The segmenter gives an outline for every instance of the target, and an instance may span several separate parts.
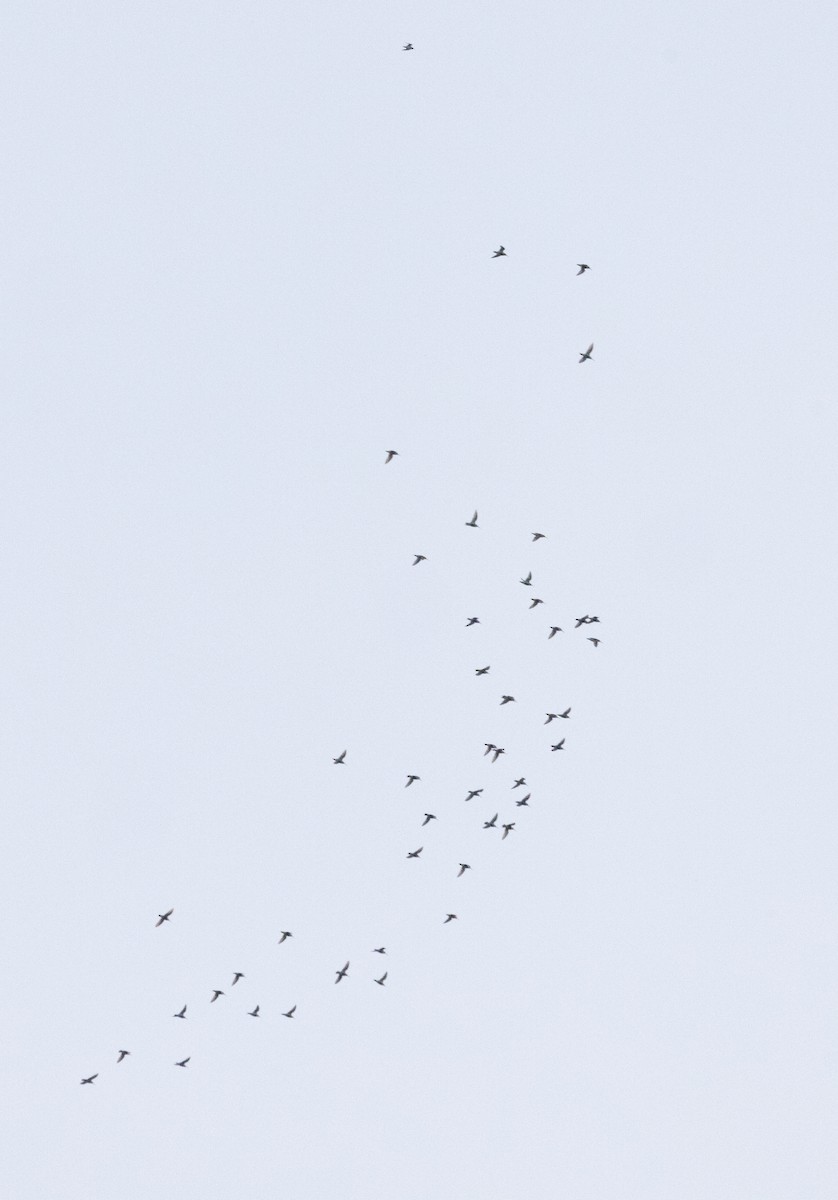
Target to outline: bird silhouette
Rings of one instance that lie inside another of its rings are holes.
[[[532,572],[530,571],[526,577],[521,579],[520,583],[526,586],[532,586]]]
[[[340,969],[336,974],[335,984],[339,983],[343,978],[347,976],[350,963],[347,961],[343,968]]]
[[[436,818],[435,814],[429,813],[424,813],[424,819],[421,824],[424,828],[430,821]]]
[[[454,920],[458,919],[456,914],[448,913],[443,923],[448,923]]]
[[[537,542],[537,541],[546,537],[543,533],[537,532],[532,532],[532,538],[533,542]]]
[[[471,527],[478,528],[477,521],[478,513],[476,509],[471,520],[472,521],[465,522],[466,526]]]
[[[486,743],[483,745],[487,748],[484,751],[484,756],[486,756],[496,749],[496,747],[494,744]]]
[[[243,973],[235,972],[234,975],[231,986],[235,986],[235,985],[240,979],[245,977]]]
[[[529,806],[529,800],[531,796],[531,793],[527,793],[523,798],[516,800],[516,806]]]
[[[259,1017],[260,1013],[259,1014],[260,1006],[257,1004],[254,1010],[251,1011],[247,1014],[253,1017]]]
[[[480,622],[478,617],[472,617],[467,620],[467,628]]]
[[[501,245],[498,250],[493,253],[492,257],[506,256],[506,252],[504,247],[505,246]]]
[[[420,776],[412,774],[407,774],[407,781],[404,787],[409,787],[412,783],[416,781],[420,781]]]
[[[180,1067],[185,1068],[192,1057],[190,1055],[183,1060],[179,1061],[174,1064]]]
[[[297,1005],[295,1004],[292,1008],[282,1014],[285,1017],[289,1018],[293,1018]]]
[[[565,738],[562,738],[558,743],[551,746],[551,751],[558,751],[564,749]]]
[[[458,878],[462,876],[467,870],[471,869],[470,865],[465,863],[459,863],[459,870],[457,874]]]
[[[347,751],[348,750],[344,750],[339,756],[333,759],[333,763],[336,765],[343,765],[345,762]]]
[[[159,918],[156,923],[154,927],[160,927],[163,923],[168,921],[173,913],[174,909],[172,908],[163,914],[159,914]]]
[[[479,788],[481,789],[470,790],[466,798],[466,802],[481,795],[483,791],[483,788]]]
[[[493,751],[492,760],[493,763],[497,762],[499,756],[506,753],[505,749],[500,747],[495,747]]]
[[[226,995],[222,990],[214,990],[212,998],[210,1002],[213,1003],[216,1001],[219,996]]]
[[[179,1013],[173,1015],[174,1017],[179,1018],[186,1019],[187,1005],[184,1005],[182,1009]]]
[[[509,833],[514,830],[515,826],[515,822],[504,824],[502,827],[503,831],[501,840],[505,840]]]
[[[89,1077],[82,1078],[81,1085],[87,1084],[92,1085],[94,1081],[98,1076],[98,1073],[95,1073]]]
[[[424,847],[419,847],[416,851],[408,853],[406,857],[409,859],[418,859]]]
[[[390,463],[394,457],[398,455],[398,451],[394,450],[388,450],[386,453],[385,465]]]
[[[476,676],[483,676],[489,673],[490,669],[490,665],[480,669],[475,669]]]
[[[550,628],[550,632],[548,635],[548,640],[554,637],[556,633],[562,631],[561,627],[556,627],[554,626]]]
[[[124,1058],[130,1055],[130,1052],[126,1050],[118,1050],[118,1058],[117,1062],[120,1063],[124,1060]]]
[[[590,269],[589,265],[582,263],[575,264],[580,268],[577,272],[577,276],[582,274],[586,271]]]
[[[551,723],[553,719],[558,719],[559,714],[551,713],[548,712],[546,715],[546,719],[544,723],[545,725]]]
[[[379,978],[378,978],[373,981],[381,986],[384,986],[388,973],[386,970],[383,975]]]
[[[379,948],[375,948],[372,952],[378,953],[383,955],[386,954],[386,949],[385,947],[381,947]]]
[[[418,565],[422,561],[426,561],[426,556],[419,554],[415,554],[414,559],[413,566]]]
[[[293,937],[292,932],[288,931],[281,931],[281,938],[279,939],[278,944],[282,944],[286,939]]]
[[[496,813],[490,820],[483,823],[483,828],[486,829],[495,828],[499,813]]]
[[[520,777],[514,781],[512,787],[512,791],[521,786],[526,786],[526,782],[525,777]]]
[[[515,702],[515,697],[510,695],[502,695],[502,698],[500,704],[502,706],[511,702]]]
[[[531,610],[543,603],[543,600],[539,598],[533,598],[530,603],[529,608]]]
[[[581,352],[579,362],[581,363],[587,360],[592,360],[592,352],[594,347],[594,343],[591,343],[587,350],[585,352]]]
[[[403,51],[409,51],[414,49],[414,48],[413,44],[409,43],[408,43],[403,46]]]
[[[600,643],[600,639],[593,637],[587,639],[593,644],[596,649]]]

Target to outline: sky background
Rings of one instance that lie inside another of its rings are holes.
[[[2,170],[2,737],[5,1090],[11,1104],[0,1181],[13,1200],[290,1195],[294,1200],[480,1197],[484,1200],[833,1200],[836,1193],[835,632],[836,15],[833,5],[541,3],[59,3],[11,0],[0,15]],[[543,714],[572,705],[565,752],[553,755]],[[600,615],[598,650],[571,627],[584,612]],[[495,811],[518,825],[507,841],[480,827]],[[530,570],[543,606],[530,613],[519,579]],[[513,808],[511,781],[526,775],[531,807]],[[495,766],[481,755],[486,740],[508,748]]]

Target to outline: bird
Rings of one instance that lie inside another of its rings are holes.
[[[479,618],[475,617],[470,617],[467,621],[466,627],[469,627],[478,623],[480,623]]]
[[[373,952],[378,953],[383,955],[386,954],[386,948],[382,946],[382,947],[378,948],[374,948]]]
[[[259,1017],[259,1012],[260,1006],[257,1004],[254,1010],[251,1011],[247,1014],[253,1017]]]
[[[503,827],[502,839],[503,841],[507,837],[509,832],[513,831],[515,827],[515,822],[503,824],[502,829]]]
[[[187,1005],[184,1005],[182,1009],[179,1013],[173,1015],[174,1017],[179,1018],[186,1019]]]
[[[385,465],[389,464],[395,456],[398,456],[398,451],[394,450],[386,450],[386,456]]]
[[[239,972],[235,972],[234,975],[231,986],[235,986],[239,979],[244,978],[244,974]]]
[[[409,787],[412,783],[416,781],[420,781],[420,777],[418,775],[408,774],[407,777],[407,781],[404,787]]]
[[[345,761],[347,750],[344,750],[339,756],[333,759],[333,763],[336,765],[344,765]]]
[[[580,354],[579,362],[581,363],[587,360],[592,360],[592,352],[594,347],[594,343],[591,343],[587,350]]]
[[[293,936],[292,932],[288,931],[281,931],[281,937],[278,942],[278,944],[282,944],[285,940]]]
[[[484,756],[486,756],[496,749],[496,747],[494,744],[486,743],[483,745],[487,748],[484,751]]]
[[[593,643],[595,649],[600,643],[600,639],[593,637],[586,639]]]
[[[561,627],[552,626],[554,627],[550,627],[550,632],[548,635],[548,640],[554,637],[556,633],[562,631]]]
[[[492,257],[506,256],[506,252],[504,247],[505,246],[501,245],[498,250],[494,252]]]
[[[88,1084],[92,1085],[94,1081],[98,1076],[98,1072],[88,1077],[84,1078],[80,1081],[82,1085]]]
[[[415,554],[414,559],[413,566],[418,565],[422,561],[426,561],[426,556],[419,554]]]
[[[189,1056],[182,1060],[177,1062],[173,1064],[186,1069],[187,1064],[190,1060],[191,1056]]]
[[[525,777],[521,777],[515,780],[512,786],[512,791],[521,786],[526,786],[526,782]]]
[[[577,272],[577,276],[582,274],[586,271],[590,269],[589,264],[580,263],[575,264],[580,268]]]
[[[526,586],[532,586],[532,572],[530,571],[526,577],[521,579],[520,583]]]
[[[546,537],[543,533],[537,532],[532,532],[532,538],[533,542],[537,542],[537,541]]]
[[[567,707],[569,708],[559,714],[558,713],[558,717],[562,719],[570,719],[571,707]]]
[[[414,49],[414,47],[412,43],[408,43],[403,46],[403,51],[409,51]]]
[[[408,853],[407,858],[410,859],[418,859],[424,847],[419,847],[416,851]]]
[[[159,914],[159,918],[156,923],[155,927],[161,926],[164,922],[168,921],[172,914],[174,910],[173,908],[163,914]]]
[[[529,607],[531,611],[533,609],[537,606],[543,603],[543,600],[539,598],[533,598],[531,601]]]
[[[126,1050],[118,1050],[118,1063],[121,1063],[124,1059],[126,1057],[130,1055],[130,1052]]]
[[[381,986],[384,986],[388,973],[386,970],[381,977],[373,981]]]
[[[545,725],[550,723],[554,719],[558,719],[559,714],[551,713],[548,712],[546,715],[546,719],[544,723]]]
[[[350,964],[348,960],[342,969],[336,972],[336,976],[335,983],[339,983],[348,973],[348,969]]]
[[[429,813],[424,813],[424,819],[421,824],[424,828],[431,820],[436,819],[435,814]]]
[[[492,759],[493,763],[496,762],[499,756],[506,753],[505,749],[500,747],[495,747]]]
[[[466,526],[471,527],[478,528],[477,521],[478,513],[476,509],[471,520],[472,521],[465,522]]]
[[[459,870],[456,877],[460,877],[469,869],[471,869],[470,865],[465,863],[459,863]]]
[[[466,798],[466,802],[481,795],[483,790],[481,787],[480,789],[470,790]]]
[[[487,666],[479,669],[475,669],[476,676],[482,676],[488,674],[491,666]]]
[[[502,706],[510,702],[515,702],[515,697],[510,695],[503,695],[500,704]]]
[[[565,738],[563,738],[556,744],[551,746],[551,750],[554,751],[562,750],[564,746]]]
[[[212,1003],[216,1001],[219,996],[225,995],[224,991],[214,990],[212,998],[210,1002]]]
[[[297,1005],[295,1004],[292,1008],[282,1014],[285,1017],[289,1018],[293,1018]]]
[[[527,806],[532,793],[527,793],[524,797],[516,801],[516,806]]]
[[[448,913],[443,923],[448,923],[454,920],[458,919],[456,914]]]
[[[483,828],[486,829],[495,828],[499,813],[496,813],[490,820],[483,823]]]

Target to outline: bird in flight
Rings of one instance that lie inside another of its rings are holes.
[[[443,923],[448,923],[454,920],[458,919],[456,914],[448,913]]]
[[[562,631],[561,627],[556,627],[554,626],[550,628],[550,632],[548,635],[548,640],[554,637],[556,633]]]
[[[551,750],[554,751],[562,750],[564,746],[565,738],[562,738],[558,743],[551,746]]]
[[[483,745],[487,748],[484,751],[484,756],[486,756],[496,749],[496,747],[494,744],[486,743]]]
[[[386,954],[386,949],[385,947],[381,947],[379,948],[375,948],[372,952],[378,953],[384,955],[382,954]]]
[[[88,1077],[81,1079],[81,1085],[89,1084],[92,1085],[94,1081],[98,1076],[98,1072]]]
[[[496,823],[499,815],[497,812],[490,820],[483,823],[483,828],[485,829],[496,828]]]
[[[343,968],[336,973],[335,984],[339,983],[348,973],[350,963],[347,961]]]
[[[508,695],[503,695],[500,704],[502,706],[510,702],[515,702],[515,697]]]
[[[281,938],[279,939],[278,944],[282,944],[286,939],[293,936],[292,932],[288,931],[281,931]]]
[[[576,623],[574,628],[578,628],[585,624],[591,623],[591,618],[586,615],[580,618],[576,618]]]
[[[521,777],[515,780],[511,789],[514,790],[520,786],[526,786],[526,782],[525,777]]]
[[[419,847],[416,851],[408,853],[407,858],[410,859],[418,859],[424,847]]]
[[[215,1002],[219,996],[226,994],[224,992],[216,989],[213,993],[212,1000],[211,998],[211,1003]]]
[[[174,1064],[180,1067],[185,1068],[190,1060],[191,1056],[187,1056],[184,1060],[179,1061]]]
[[[336,765],[341,765],[345,764],[345,757],[346,759],[347,750],[345,749],[339,756],[333,759],[333,763]]]
[[[292,1008],[282,1014],[285,1017],[289,1018],[293,1018],[297,1005],[295,1004]]]
[[[494,252],[492,257],[506,256],[505,246],[501,245],[498,250]]]
[[[590,269],[589,265],[582,263],[575,264],[580,268],[577,272],[577,276],[582,274],[586,271]]]
[[[559,714],[558,713],[558,717],[562,719],[570,719],[571,707],[567,707],[569,708]]]
[[[586,351],[580,354],[579,362],[581,363],[587,360],[592,360],[592,353],[594,346],[592,342]]]
[[[515,826],[515,822],[503,824],[502,829],[503,827],[502,839],[500,840],[505,840],[509,833],[514,830]]]
[[[544,723],[545,725],[549,723],[554,719],[558,719],[559,714],[547,713],[546,715],[546,719]]]
[[[471,869],[470,865],[465,863],[459,863],[459,870],[456,877],[461,877],[467,870]]]
[[[240,979],[245,977],[243,973],[235,972],[234,975],[231,986],[235,986],[235,985]]]
[[[414,49],[414,47],[412,43],[408,43],[403,46],[403,51],[409,51]]]
[[[467,628],[480,622],[478,617],[472,617],[467,620]]]
[[[414,559],[413,566],[418,565],[422,561],[426,561],[426,556],[419,554],[415,554]]]
[[[118,1063],[121,1063],[124,1059],[126,1057],[130,1055],[130,1052],[126,1050],[118,1050]]]
[[[429,813],[425,813],[423,822],[421,824],[424,828],[431,820],[436,819],[435,814]]]
[[[483,790],[482,788],[480,789],[470,790],[466,798],[466,802],[481,795]],[[488,750],[485,752],[488,753]]]
[[[471,521],[465,523],[467,527],[471,527],[478,528],[477,521],[478,513],[476,509],[471,520]]]
[[[480,676],[488,674],[490,669],[490,665],[480,669],[475,669],[476,676]]]
[[[600,643],[600,639],[593,637],[586,639],[593,643],[595,649]]]
[[[505,754],[505,748],[495,747],[493,753],[492,762],[495,763],[500,755]]]
[[[169,920],[174,911],[173,908],[163,914],[159,914],[159,918],[156,923],[154,927],[158,927],[165,922]]]
[[[537,542],[537,541],[546,537],[543,533],[537,532],[532,532],[532,538],[533,542]]]
[[[173,1015],[174,1017],[179,1018],[186,1019],[187,1005],[184,1005],[182,1009],[179,1013]]]
[[[394,457],[398,455],[398,451],[394,450],[388,450],[386,453],[385,465],[390,463]]]
[[[260,1006],[257,1004],[254,1010],[251,1011],[247,1014],[253,1017],[259,1017]]]
[[[530,571],[526,577],[521,579],[520,583],[526,586],[532,586],[532,572]]]
[[[532,793],[527,793],[522,799],[516,800],[516,806],[527,806]]]
[[[404,787],[409,787],[415,781],[420,781],[420,777],[418,775],[408,774],[407,777],[407,781]]]
[[[539,598],[533,598],[531,601],[529,607],[531,611],[533,609],[537,606],[543,603],[543,600]]]
[[[373,981],[381,986],[384,986],[388,973],[386,970],[381,977]]]

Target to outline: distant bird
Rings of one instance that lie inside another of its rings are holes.
[[[239,972],[235,972],[234,975],[231,986],[235,986],[239,979],[244,978],[244,974]]]
[[[496,823],[499,815],[500,814],[496,813],[491,820],[483,822],[483,828],[485,829],[496,828]]]
[[[219,996],[225,995],[225,992],[215,989],[212,998],[210,1002],[212,1003],[216,1001]]]
[[[292,932],[288,931],[281,931],[281,937],[278,942],[278,944],[282,944],[285,940],[293,936]]]
[[[506,753],[505,749],[500,747],[495,747],[493,753],[492,762],[495,763],[499,756]]]
[[[184,1005],[182,1009],[179,1013],[173,1015],[174,1017],[179,1018],[186,1019],[187,1005]]]
[[[496,749],[496,747],[494,744],[486,743],[483,745],[487,748],[484,751],[484,756],[486,756]]]
[[[183,1060],[179,1061],[174,1064],[180,1067],[185,1068],[192,1057],[190,1055]]]
[[[462,876],[468,869],[471,869],[470,865],[465,863],[459,863],[459,870],[457,874],[458,878]]]
[[[535,542],[546,537],[543,533],[537,532],[532,532],[532,538],[533,542]]]
[[[130,1055],[130,1052],[126,1050],[118,1050],[118,1063],[121,1063],[124,1059],[126,1057]]]
[[[532,572],[530,571],[526,577],[521,579],[520,583],[526,586],[532,586]]]
[[[592,360],[592,353],[594,346],[592,342],[587,350],[580,354],[579,362],[581,363],[587,360]]]
[[[582,274],[586,271],[590,269],[589,265],[582,263],[575,264],[580,268],[577,272],[577,276]]]
[[[558,719],[559,714],[551,713],[548,712],[546,715],[546,719],[544,723],[545,725],[550,723],[554,719]]]
[[[527,806],[532,793],[527,793],[522,799],[516,800],[516,806]]]
[[[420,776],[412,774],[407,774],[407,781],[404,787],[409,787],[412,783],[416,781],[420,781]]]
[[[168,921],[173,913],[174,909],[172,908],[163,914],[159,914],[159,918],[154,927],[160,927],[164,922]]]
[[[421,824],[424,828],[431,820],[436,819],[435,814],[425,813],[423,822]]]
[[[505,840],[509,833],[514,830],[515,826],[515,822],[503,824],[502,829],[503,827],[502,839],[500,840]]]
[[[386,954],[386,949],[385,947],[381,947],[379,948],[375,948],[372,952],[378,953],[384,955],[382,954]]]
[[[477,521],[478,513],[476,509],[471,520],[471,521],[465,523],[467,527],[471,527],[478,528]]]
[[[515,702],[515,697],[510,695],[502,695],[501,703],[500,701],[501,706],[511,702]]]
[[[414,49],[414,48],[413,44],[409,43],[408,43],[403,46],[403,51],[409,51]]]
[[[504,247],[505,246],[501,245],[498,250],[494,252],[492,257],[506,256],[506,252]]]
[[[335,984],[339,983],[348,973],[350,963],[347,961],[343,968],[340,969],[336,974]]]
[[[381,986],[385,986],[385,981],[388,975],[386,970],[381,977],[373,981]]]
[[[253,1017],[259,1017],[260,1005],[259,1007],[258,1003],[254,1010],[251,1011],[247,1014]]]
[[[533,598],[531,601],[529,607],[531,611],[533,609],[537,606],[543,603],[543,600],[539,598]]]
[[[456,914],[448,913],[443,923],[448,923],[454,920],[458,919]]]
[[[472,617],[467,620],[467,628],[480,622],[478,617]]]
[[[559,718],[564,719],[570,719],[571,707],[568,707],[565,711],[558,714]]]
[[[490,665],[480,669],[475,669],[476,676],[482,676],[488,674],[490,669]]]
[[[426,561],[426,556],[419,554],[415,554],[414,561],[412,565],[417,565],[422,561]]]
[[[556,633],[562,631],[561,627],[556,627],[554,626],[550,628],[550,632],[548,635],[548,640],[554,637]]]
[[[424,847],[419,847],[416,851],[408,853],[407,858],[410,859],[418,859]]]
[[[390,463],[394,457],[398,455],[398,451],[394,450],[388,450],[386,453],[385,465]]]
[[[593,637],[591,637],[586,640],[589,640],[595,647],[596,648],[600,643],[600,639]]]
[[[345,761],[347,750],[344,750],[339,756],[333,759],[333,763],[336,765],[344,765]]]
[[[551,750],[554,751],[562,750],[564,746],[565,738],[562,738],[558,743],[551,746]]]
[[[481,795],[483,790],[482,788],[480,789],[470,790],[466,798],[466,802]],[[485,752],[488,753],[488,750]]]
[[[583,625],[590,623],[591,619],[589,616],[586,615],[580,618],[576,618],[576,622],[574,628],[578,628]]]
[[[292,1008],[282,1014],[285,1017],[289,1018],[293,1018],[297,1005],[295,1004]]]
[[[92,1085],[94,1081],[98,1076],[98,1072],[88,1077],[81,1079],[81,1085],[89,1084]]]
[[[512,791],[521,786],[526,786],[526,782],[525,777],[521,777],[515,780],[512,786]]]

